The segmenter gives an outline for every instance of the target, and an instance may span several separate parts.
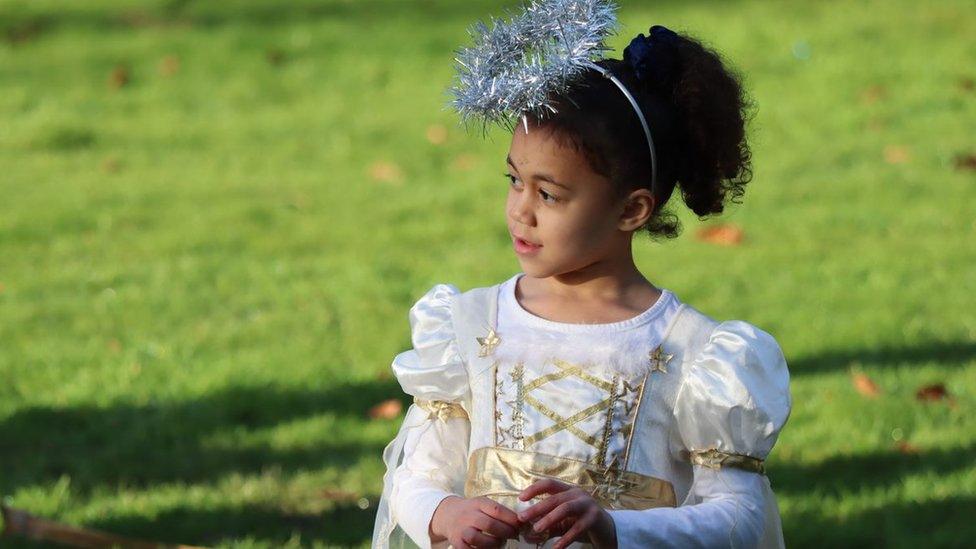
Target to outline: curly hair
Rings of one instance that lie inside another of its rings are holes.
[[[723,212],[726,202],[740,203],[746,184],[752,179],[751,156],[745,128],[752,106],[737,75],[725,64],[718,53],[686,35],[679,35],[674,50],[676,68],[671,82],[641,83],[630,64],[622,60],[605,59],[598,62],[625,84],[640,105],[651,130],[658,159],[656,207],[644,227],[652,239],[677,237],[681,228],[677,216],[665,207],[677,184],[685,204],[701,219]],[[611,180],[617,198],[622,198],[634,190],[651,187],[651,169],[646,137],[632,106],[614,84],[594,70],[588,72],[581,84],[565,95],[553,98],[557,112],[542,119],[526,114],[530,121],[552,131],[558,141],[584,155],[593,171]]]

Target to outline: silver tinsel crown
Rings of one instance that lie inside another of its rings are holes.
[[[457,80],[451,91],[453,98],[451,104],[458,112],[466,126],[472,119],[482,122],[483,132],[490,123],[499,123],[511,129],[520,115],[527,111],[540,118],[557,111],[552,103],[553,97],[565,93],[608,50],[605,39],[616,32],[617,24],[614,3],[604,0],[531,0],[518,15],[509,13],[509,21],[490,19],[491,25],[479,22],[468,30],[475,44],[459,51],[456,58]]]

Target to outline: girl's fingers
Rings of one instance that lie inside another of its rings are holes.
[[[535,482],[520,493],[519,500],[526,501],[542,493],[558,493],[567,490],[573,486],[554,479],[543,479]]]
[[[525,540],[531,543],[542,543],[551,538],[562,536],[575,522],[574,518],[570,517],[559,522],[542,532],[536,532],[530,527],[523,533]]]
[[[569,517],[558,522],[549,528],[548,531],[551,537],[560,536],[566,534],[564,533],[570,529],[575,523],[574,517]]]
[[[489,516],[483,513],[473,521],[472,525],[478,529],[488,534],[497,538],[510,539],[518,538],[518,529],[502,521]]]
[[[478,508],[487,515],[510,525],[514,528],[518,528],[519,524],[519,519],[515,512],[508,508],[486,497],[485,497]]]
[[[570,516],[577,516],[583,513],[588,507],[590,502],[584,498],[580,498],[561,504],[548,514],[535,523],[534,527],[539,531],[549,528],[550,525],[558,522]]]
[[[519,520],[523,522],[530,521],[549,512],[558,505],[574,497],[572,492],[567,491],[550,496],[522,511],[518,515]]]
[[[529,543],[533,543],[538,544],[543,543],[549,539],[553,535],[549,532],[535,532],[530,529],[523,533],[525,541]]]
[[[597,508],[591,507],[575,524],[564,533],[554,545],[552,549],[563,549],[571,543],[575,541],[595,523],[597,512]]]
[[[479,548],[490,547],[499,547],[506,543],[504,539],[497,538],[483,533],[472,526],[468,526],[462,533],[462,541],[467,545]]]

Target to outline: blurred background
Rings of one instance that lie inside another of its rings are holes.
[[[67,524],[151,540],[221,547],[368,546],[383,471],[381,455],[409,402],[388,369],[393,355],[411,346],[407,310],[433,283],[453,283],[463,290],[497,283],[519,271],[504,221],[506,133],[466,132],[446,105],[455,48],[468,44],[466,27],[517,2],[425,0],[144,0],[0,0],[0,495],[8,506]],[[755,174],[743,201],[718,218],[700,221],[674,200],[685,227],[680,239],[658,245],[642,237],[635,247],[637,263],[648,278],[717,319],[744,318],[776,336],[791,366],[794,412],[768,463],[789,546],[962,547],[976,538],[976,185],[976,11],[971,1],[663,1],[621,1],[621,33],[611,41],[618,56],[631,37],[657,23],[704,38],[739,68],[757,106],[751,126]],[[41,543],[5,536],[3,547],[42,547]]]

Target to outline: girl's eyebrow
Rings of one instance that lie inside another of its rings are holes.
[[[547,174],[541,173],[543,174],[535,174],[534,178],[545,181],[561,187],[569,191],[572,190],[568,185],[561,183],[557,181],[551,176]],[[518,170],[514,163],[509,155],[507,158],[507,162],[513,169]]]

